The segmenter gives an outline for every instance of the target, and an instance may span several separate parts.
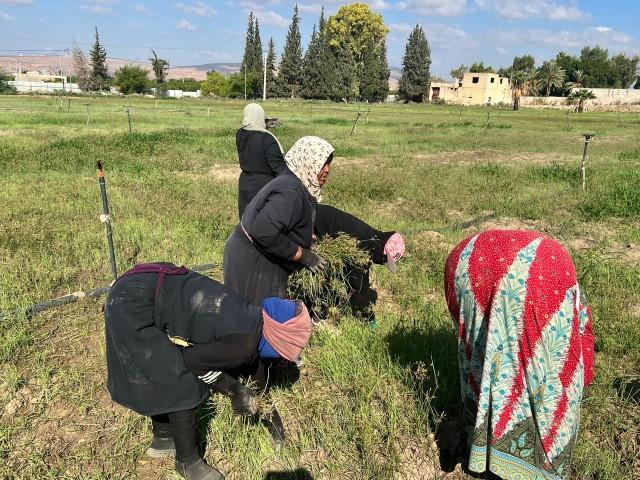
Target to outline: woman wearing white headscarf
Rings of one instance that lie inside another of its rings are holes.
[[[261,188],[285,170],[286,166],[282,148],[277,138],[266,129],[265,113],[262,107],[254,102],[244,107],[242,126],[236,133],[236,143],[240,165],[242,172],[239,178],[238,207],[240,219],[245,208]]]
[[[321,197],[321,189],[328,177],[334,149],[328,142],[318,137],[303,137],[296,142],[285,157],[287,169],[261,189],[246,208],[239,223],[225,245],[223,265],[225,285],[258,306],[267,297],[286,298],[288,275],[294,271],[304,267],[314,270],[318,268],[321,259],[310,249],[317,204]]]

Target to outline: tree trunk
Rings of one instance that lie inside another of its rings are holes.
[[[548,83],[546,89],[546,97],[549,97],[550,95],[551,85],[552,84]]]
[[[514,98],[513,107],[513,111],[518,111],[519,109],[519,102],[520,98],[521,97],[517,96],[515,97]]]
[[[584,103],[583,101],[579,101],[578,108],[577,107],[578,113],[583,113],[584,109]]]

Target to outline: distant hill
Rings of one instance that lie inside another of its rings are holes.
[[[23,70],[36,70],[48,73],[56,73],[62,63],[62,68],[65,73],[71,69],[71,62],[69,57],[48,55],[14,56],[0,56],[0,70],[9,73],[15,73],[17,61]],[[225,75],[232,74],[241,71],[241,63],[208,63],[199,65],[181,66],[171,66],[169,70],[168,79],[194,78],[198,80],[204,80],[208,71],[214,70]],[[147,62],[142,62],[124,59],[108,58],[107,63],[111,74],[124,65],[135,65],[150,71],[152,66]],[[401,68],[391,67],[390,87],[396,90],[401,74]]]
[[[195,69],[199,71],[206,72],[214,70],[225,75],[231,74],[241,71],[242,63],[208,63],[206,64],[195,65],[182,67],[183,68]]]

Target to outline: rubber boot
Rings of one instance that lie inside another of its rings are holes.
[[[176,460],[175,466],[177,473],[187,480],[224,480],[224,476],[221,472],[207,464],[203,459],[197,456],[193,460],[181,461]]]
[[[175,457],[176,452],[174,440],[172,436],[168,437],[161,437],[155,434],[154,434],[151,442],[149,446],[146,451],[146,455],[153,458],[170,458]]]

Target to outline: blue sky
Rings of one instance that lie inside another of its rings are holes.
[[[209,0],[154,1],[148,0],[0,0],[0,55],[13,54],[8,50],[27,49],[66,49],[75,41],[86,49],[93,40],[93,26],[97,26],[110,57],[145,61],[152,47],[175,66],[217,62],[236,62],[241,60],[248,13],[253,10],[259,18],[263,43],[273,36],[279,56],[282,48],[295,1],[283,0],[243,1]],[[510,64],[514,55],[532,53],[539,62],[562,50],[577,54],[583,46],[599,44],[612,52],[640,53],[640,35],[637,31],[640,3],[636,0],[596,1],[586,0],[371,0],[366,2],[383,16],[391,31],[387,40],[390,66],[400,66],[407,36],[413,26],[418,23],[422,25],[431,44],[434,74],[447,77],[450,69],[460,64],[481,60],[496,67]],[[342,0],[299,0],[304,47],[323,4],[329,15],[348,2]]]

